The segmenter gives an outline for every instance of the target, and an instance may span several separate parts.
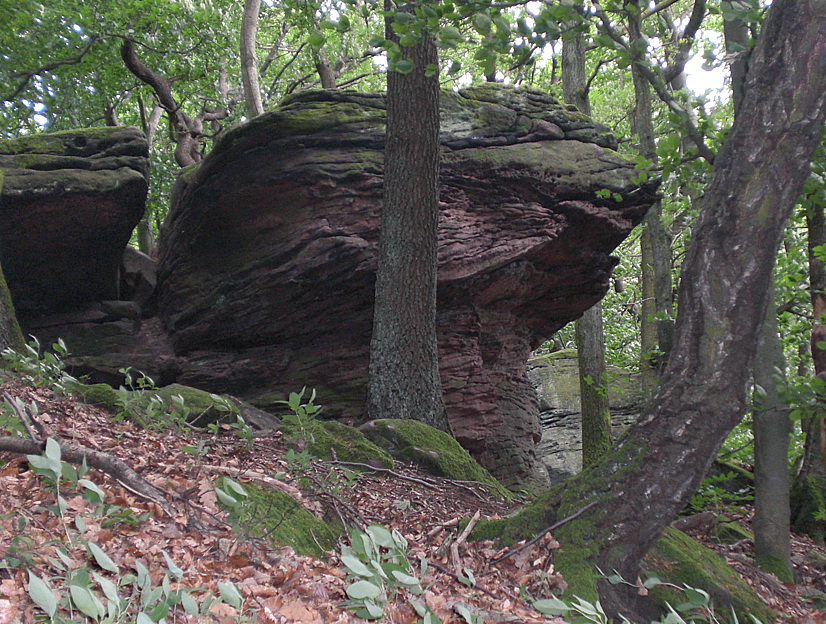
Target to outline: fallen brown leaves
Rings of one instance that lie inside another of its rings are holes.
[[[513,624],[562,622],[540,616],[522,596],[544,597],[566,586],[553,567],[553,552],[558,546],[549,532],[535,544],[492,566],[488,563],[507,552],[490,542],[470,542],[460,539],[459,519],[475,516],[488,520],[507,514],[515,506],[490,496],[482,486],[432,478],[412,465],[396,464],[395,473],[356,473],[337,463],[315,462],[310,469],[311,481],[330,488],[325,494],[304,489],[290,476],[277,480],[274,475],[287,469],[286,450],[278,432],[256,438],[251,449],[235,436],[176,431],[156,432],[140,430],[127,422],[113,422],[109,414],[47,391],[8,381],[1,390],[38,405],[38,419],[49,435],[115,455],[154,485],[173,495],[165,506],[138,497],[107,476],[94,470],[87,476],[106,493],[106,502],[146,519],[136,525],[122,522],[111,525],[82,496],[67,494],[66,525],[83,516],[86,526],[84,538],[101,546],[121,570],[131,571],[137,562],[149,569],[154,583],[160,583],[167,567],[164,553],[184,572],[181,581],[197,597],[218,593],[218,582],[235,582],[245,599],[245,614],[265,623],[344,624],[361,621],[343,607],[347,579],[335,552],[322,561],[298,555],[289,548],[277,548],[232,529],[215,497],[213,482],[219,475],[276,487],[298,497],[310,512],[374,523],[397,529],[408,541],[411,561],[426,560],[430,566],[421,598],[447,624],[464,623],[454,607],[462,605],[486,622]],[[0,468],[0,554],[7,558],[31,554],[31,567],[36,573],[54,575],[47,557],[54,556],[55,543],[66,543],[66,530],[57,517],[43,508],[54,503],[54,493],[29,468],[24,457],[0,454],[5,463]],[[0,569],[0,624],[33,623],[40,612],[29,597],[25,571]],[[758,582],[755,587],[782,612],[795,613],[800,623],[823,624],[802,608],[795,592]],[[386,621],[395,624],[415,624],[419,618],[402,594],[388,604]],[[235,608],[222,604],[213,607],[209,622],[236,622],[241,614]],[[26,542],[21,542],[20,519],[24,517]],[[181,611],[177,622],[196,622]],[[456,579],[474,577],[474,587]],[[85,554],[67,549],[80,560]]]

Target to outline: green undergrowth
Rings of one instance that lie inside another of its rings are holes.
[[[402,420],[382,419],[366,423],[360,429],[367,437],[399,460],[416,463],[433,474],[460,481],[471,481],[485,484],[493,494],[508,500],[513,496],[485,469],[476,462],[464,448],[451,436],[419,421],[407,419]]]
[[[320,459],[332,459],[334,454],[339,461],[362,463],[385,468],[393,468],[393,459],[389,454],[372,442],[358,430],[338,422],[313,419],[301,426],[285,417],[281,424],[280,430],[286,438],[306,450],[311,455]]]
[[[801,479],[793,485],[791,496],[792,520],[792,530],[796,532],[806,534],[821,545],[826,544],[826,475],[817,475],[811,474]]]

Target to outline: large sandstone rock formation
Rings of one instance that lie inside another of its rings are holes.
[[[302,95],[226,136],[202,164],[181,176],[162,238],[157,292],[160,315],[177,353],[186,355],[188,365],[180,380],[184,383],[238,393],[264,405],[289,390],[312,385],[332,415],[359,420],[364,404],[382,185],[384,102],[380,96],[330,92]],[[446,405],[457,439],[506,485],[544,485],[545,473],[535,460],[534,446],[540,439],[537,399],[526,375],[526,360],[539,344],[603,296],[614,262],[609,254],[642,218],[653,196],[633,183],[634,167],[611,150],[612,136],[578,113],[567,111],[547,95],[487,85],[444,95],[442,106],[442,161],[439,247],[438,334]]]
[[[29,136],[10,141],[0,141],[0,250],[3,267],[19,315],[24,319],[91,301],[119,299],[119,269],[124,249],[145,208],[149,169],[148,146],[142,132],[134,128],[95,128],[86,130]]]
[[[358,422],[363,416],[382,185],[384,101],[379,95],[319,91],[290,98],[282,107],[226,134],[203,163],[181,172],[160,242],[155,318],[143,318],[107,302],[95,319],[63,317],[37,327],[44,342],[60,334],[75,354],[76,371],[117,384],[118,369],[129,364],[165,383],[177,382],[237,396],[265,408],[302,386],[315,387],[326,415]],[[639,222],[652,201],[654,185],[638,186],[633,164],[618,155],[608,131],[540,93],[487,85],[443,95],[441,205],[439,244],[438,335],[446,405],[457,439],[488,469],[510,487],[535,490],[547,484],[547,474],[534,455],[540,432],[537,396],[526,375],[527,358],[537,346],[603,296],[615,261],[609,254]],[[85,293],[86,302],[112,297],[112,289]]]

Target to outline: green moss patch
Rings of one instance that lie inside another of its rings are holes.
[[[290,416],[285,416],[280,425],[280,430],[287,439],[292,441],[315,457],[322,459],[331,459],[334,453],[337,460],[369,464],[386,468],[393,468],[393,459],[389,454],[371,441],[357,429],[336,421],[325,421],[314,419],[305,419],[301,422]]]
[[[679,586],[687,586],[704,590],[711,596],[717,616],[724,622],[734,623],[730,613],[733,607],[740,622],[750,621],[749,615],[753,615],[765,624],[775,621],[775,615],[737,573],[726,564],[724,558],[678,530],[669,527],[644,560],[643,572],[656,576],[662,581]],[[661,604],[667,602],[675,606],[686,601],[684,595],[676,589],[659,585],[651,591],[651,597]]]
[[[381,419],[365,423],[360,429],[367,437],[386,450],[393,456],[401,460],[417,463],[433,474],[457,480],[480,482],[488,486],[493,493],[503,498],[510,498],[510,494],[487,470],[480,466],[454,438],[446,433],[415,420]]]
[[[120,412],[122,408],[118,391],[107,384],[103,383],[95,384],[81,384],[74,390],[73,394],[89,405],[101,408],[114,415]]]
[[[299,554],[320,558],[334,548],[341,531],[315,516],[304,508],[301,503],[282,491],[244,483],[243,487],[248,495],[247,499],[242,499],[230,515],[230,521],[256,537],[266,537],[274,546],[290,546]]]

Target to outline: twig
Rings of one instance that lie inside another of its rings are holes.
[[[494,565],[533,545],[546,534],[577,518],[590,508],[596,505],[598,501],[593,501],[586,505],[573,514],[557,522],[538,533],[534,538],[523,544],[510,550],[503,555],[490,561],[490,565]]]
[[[28,414],[26,410],[20,408],[20,404],[8,394],[4,392],[4,400],[12,406],[29,435],[32,440],[33,441],[42,447],[43,441],[41,437],[44,433],[43,428]],[[32,429],[35,425],[37,429],[37,433]],[[30,418],[32,422],[30,424]]]
[[[462,583],[458,575],[447,569],[443,566],[436,562],[428,561],[427,565],[436,569],[445,574],[449,576],[458,582]],[[496,594],[482,586],[477,583],[474,585],[474,589],[476,589],[494,598],[500,598]]]
[[[349,462],[337,460],[325,462],[329,464],[349,466],[359,467],[374,471],[388,474],[400,479],[416,483],[431,489],[438,490],[439,488],[435,485],[414,477],[410,477],[392,470],[384,468],[372,466],[368,464],[355,462]]]
[[[441,531],[447,528],[452,527],[458,525],[460,519],[458,516],[441,524],[430,530],[427,534],[427,538],[432,538]]]
[[[458,576],[462,571],[462,567],[459,551],[459,545],[465,542],[466,539],[478,521],[481,515],[481,511],[477,510],[467,525],[457,538],[455,542],[452,543],[450,548],[451,552],[451,558],[455,571]]]

